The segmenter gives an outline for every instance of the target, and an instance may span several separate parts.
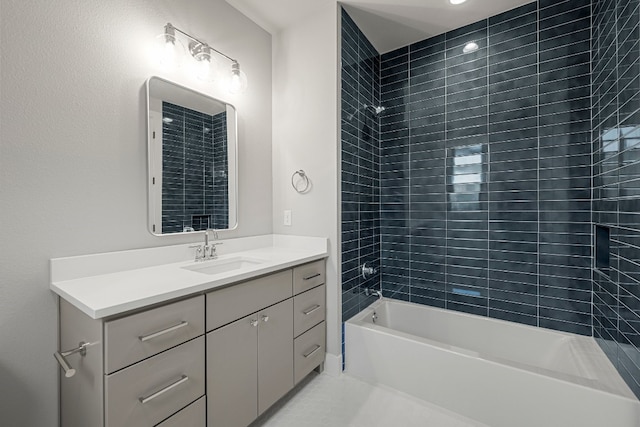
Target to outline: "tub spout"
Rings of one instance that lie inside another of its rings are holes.
[[[372,288],[365,288],[364,291],[365,295],[368,296],[377,296],[379,300],[380,299],[383,297],[382,294],[381,290],[376,290]]]

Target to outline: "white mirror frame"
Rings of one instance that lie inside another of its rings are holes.
[[[227,138],[228,192],[228,228],[219,230],[232,230],[237,228],[238,224],[237,206],[238,202],[238,178],[237,155],[238,150],[237,111],[233,105],[159,77],[153,75],[145,82],[146,98],[147,158],[148,198],[148,231],[157,236],[165,236],[204,233],[204,231],[168,233],[157,232],[155,224],[161,224],[162,206],[162,150],[154,150],[154,133],[162,135],[162,118],[154,119],[151,105],[152,99],[161,99],[160,97],[151,98],[151,84],[155,81],[175,91],[176,95],[170,99],[162,99],[189,108],[199,110],[194,104],[203,105],[207,100],[226,105],[227,119]],[[190,100],[195,100],[191,105],[184,105]],[[231,124],[229,118],[233,119]]]

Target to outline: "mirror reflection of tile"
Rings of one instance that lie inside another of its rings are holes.
[[[162,217],[162,233],[205,230],[209,228],[222,229],[228,228],[228,192],[226,111],[213,116],[167,102],[163,102],[163,119],[162,142],[163,146]]]

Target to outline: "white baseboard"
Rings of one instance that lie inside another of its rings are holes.
[[[326,353],[325,357],[325,361],[324,372],[332,376],[339,376],[342,372],[342,355],[335,355],[330,353]]]

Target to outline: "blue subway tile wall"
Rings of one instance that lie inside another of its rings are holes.
[[[590,4],[588,0],[555,1],[542,0],[382,55],[380,73],[382,105],[386,107],[380,121],[380,203],[382,288],[386,295],[405,300],[543,327],[589,335],[592,330],[591,303],[591,102],[590,71],[591,63]],[[463,48],[472,41],[478,48],[465,54]]]
[[[592,67],[593,161],[594,165],[593,188],[593,221],[595,225],[597,259],[593,274],[594,287],[593,302],[594,336],[636,395],[640,396],[640,184],[640,0],[608,0],[592,2]]]
[[[342,102],[341,115],[341,196],[342,218],[341,224],[342,256],[342,317],[344,322],[372,302],[374,298],[363,293],[365,288],[380,289],[380,276],[376,275],[365,280],[361,274],[361,266],[366,262],[377,268],[380,258],[380,197],[379,164],[380,158],[379,147],[379,120],[375,113],[375,107],[380,105],[380,55],[343,9],[341,23],[342,29],[341,56],[342,60],[341,95]]]
[[[228,189],[226,145],[227,141],[226,116],[225,112],[212,116],[163,101],[163,131],[162,220],[162,233],[182,232],[187,226],[199,231],[209,228],[223,229],[228,227]]]
[[[206,182],[211,182],[212,186],[209,191],[210,197],[206,197],[205,202],[205,212],[212,212],[212,227],[216,229],[226,229],[230,227],[229,220],[228,173],[227,120],[226,111],[213,116],[212,120],[213,140],[213,159],[212,168],[207,167],[205,176]]]

